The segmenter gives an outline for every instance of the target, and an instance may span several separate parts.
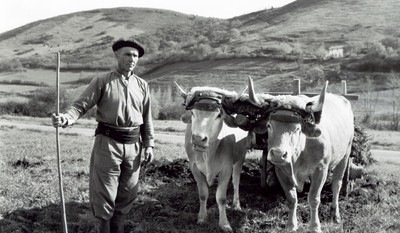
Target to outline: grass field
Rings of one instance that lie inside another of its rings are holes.
[[[25,130],[10,126],[0,126],[0,232],[61,232],[61,227],[55,140],[55,134],[34,129]],[[182,143],[157,143],[155,152],[157,160],[146,168],[141,172],[140,194],[129,217],[124,231],[129,232],[219,232],[218,223],[218,209],[215,202],[215,186],[211,187],[209,202],[209,216],[207,224],[197,226],[196,219],[199,205],[196,185],[188,169],[188,165]],[[357,180],[355,187],[347,199],[342,199],[340,203],[343,220],[343,224],[332,224],[329,219],[330,192],[328,188],[322,192],[321,219],[324,232],[400,232],[399,218],[400,198],[399,173],[400,157],[398,161],[380,163],[369,168],[363,180]],[[284,204],[284,199],[280,192],[275,190],[265,191],[260,188],[257,155],[247,160],[242,172],[241,193],[242,211],[235,211],[229,207],[232,200],[232,186],[228,191],[228,217],[235,232],[283,232],[287,216],[287,210]],[[60,135],[64,186],[69,232],[93,232],[94,223],[91,212],[88,197],[88,166],[93,137],[71,133]],[[299,210],[300,232],[307,232],[307,224],[309,217],[305,194],[299,194]],[[182,134],[184,125],[166,121],[156,121],[155,126],[158,132],[163,131],[178,134]],[[24,118],[19,121],[48,125],[48,119]],[[93,121],[82,119],[80,127],[93,127]],[[0,120],[6,121],[14,117],[3,116]]]

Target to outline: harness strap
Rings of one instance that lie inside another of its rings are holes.
[[[209,111],[218,111],[222,106],[222,96],[218,94],[214,93],[210,93],[197,92],[194,96],[186,106],[186,110],[196,109],[200,110]]]
[[[306,109],[307,110],[296,108],[289,109],[280,107],[278,108],[270,109],[267,114],[268,116],[269,114],[270,119],[273,120],[284,122],[297,123],[302,123],[314,125],[319,123],[320,121],[321,116],[321,112],[314,112],[312,111],[310,106],[307,106]],[[278,111],[285,111],[292,112],[295,114],[291,115],[279,114],[275,113]]]

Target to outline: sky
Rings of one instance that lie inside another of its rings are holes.
[[[149,8],[166,9],[188,14],[200,16],[220,18],[229,18],[261,10],[268,9],[272,7],[280,7],[294,1],[295,0],[203,0],[199,1],[187,0],[1,0],[0,5],[0,33],[5,32],[32,22],[65,14],[102,8],[127,7],[142,7]]]

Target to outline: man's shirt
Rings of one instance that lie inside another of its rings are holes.
[[[96,121],[104,123],[112,126],[121,127],[140,127],[141,134],[144,148],[150,146],[154,147],[154,131],[152,121],[150,94],[147,82],[133,74],[128,79],[117,71],[114,71],[93,79],[89,85],[85,90],[66,112],[68,120],[68,125],[72,125],[77,120],[85,114],[88,110],[97,104]]]

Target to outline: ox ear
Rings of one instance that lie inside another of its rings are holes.
[[[235,117],[232,116],[226,113],[225,110],[221,109],[222,111],[223,118],[225,123],[228,127],[234,128],[238,127],[238,125],[236,121]]]
[[[181,96],[182,96],[185,101],[188,95],[180,85],[176,82],[174,82],[175,86],[180,90],[181,94]]]
[[[307,137],[314,138],[319,137],[322,133],[322,132],[318,125],[313,124],[306,122],[302,124],[302,131],[306,136]]]
[[[191,115],[190,111],[187,111],[186,113],[182,115],[180,119],[181,119],[181,121],[187,124],[190,124],[191,122]]]

